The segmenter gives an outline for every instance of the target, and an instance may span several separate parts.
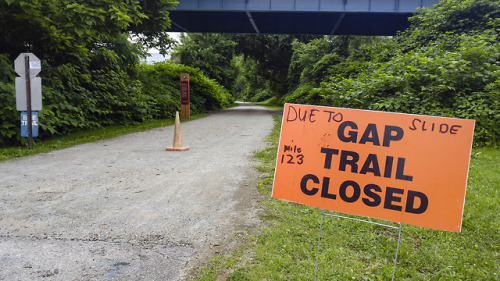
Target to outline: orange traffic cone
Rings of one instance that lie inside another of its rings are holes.
[[[189,147],[184,147],[182,144],[182,138],[180,124],[179,113],[180,112],[176,111],[175,125],[174,138],[173,145],[172,147],[168,147],[167,146],[166,151],[184,151],[189,150]]]

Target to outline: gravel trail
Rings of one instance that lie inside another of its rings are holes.
[[[210,256],[229,248],[242,236],[259,223],[255,184],[258,178],[252,153],[265,147],[265,137],[271,130],[273,121],[270,110],[249,104],[241,104],[238,107],[214,113],[209,117],[181,124],[183,144],[191,149],[184,152],[166,152],[165,148],[172,145],[174,130],[172,126],[77,146],[45,154],[7,161],[0,163],[0,280],[186,280],[193,268],[207,260]]]

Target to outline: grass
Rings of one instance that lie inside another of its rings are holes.
[[[500,280],[500,150],[495,148],[479,148],[472,151],[462,230],[460,234],[404,225],[395,280]],[[257,168],[263,175],[262,181],[256,185],[265,198],[261,215],[265,226],[246,238],[238,249],[215,258],[198,275],[198,280],[312,280],[314,276],[315,262],[321,210],[303,205],[272,199],[271,194],[281,121],[279,116],[275,116],[275,126],[268,138],[269,147],[255,154],[262,162]],[[391,280],[398,231],[364,223],[329,217],[324,217],[317,280]],[[0,148],[0,161],[65,148],[73,145],[96,141],[173,124],[174,119],[152,121],[130,126],[104,128],[81,132],[44,141],[36,141],[32,151],[24,147]],[[205,117],[206,114],[192,116],[191,120]]]
[[[276,97],[272,97],[264,101],[254,103],[257,105],[263,106],[269,109],[274,110],[283,110],[283,105],[282,103],[278,101]]]
[[[159,120],[154,120],[127,126],[117,126],[81,131],[69,135],[59,136],[45,140],[38,140],[34,138],[33,150],[29,150],[25,144],[24,146],[0,148],[0,161],[42,153],[46,153],[52,151],[62,149],[80,144],[94,142],[100,140],[108,139],[123,135],[152,129],[165,126],[173,125],[175,121],[174,119],[163,119]],[[196,120],[208,116],[208,114],[195,114],[197,115],[192,115],[190,120]]]
[[[395,280],[500,280],[500,150],[495,148],[479,148],[472,151],[462,230],[461,234],[429,229],[408,225],[403,225]],[[303,205],[272,199],[271,194],[281,121],[279,116],[275,116],[275,127],[268,139],[269,147],[255,154],[262,162],[258,169],[265,175],[256,188],[265,196],[261,217],[266,226],[258,230],[234,253],[228,253],[211,260],[208,267],[199,274],[199,280],[314,280],[314,275],[321,210]],[[325,216],[323,223],[321,249],[319,253],[318,276],[317,280],[391,280],[397,243],[398,230],[349,220]],[[240,254],[245,251],[250,254],[250,258]]]

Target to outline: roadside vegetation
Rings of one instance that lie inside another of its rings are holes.
[[[500,200],[500,0],[445,0],[412,16],[410,28],[393,37],[374,37],[291,35],[188,34],[181,37],[182,44],[176,47],[166,33],[170,24],[166,8],[174,6],[177,2],[169,0],[112,0],[86,1],[62,0],[31,1],[25,0],[0,0],[0,159],[27,155],[168,124],[180,106],[179,75],[184,72],[190,73],[193,114],[230,107],[235,99],[270,104],[279,107],[284,103],[298,103],[474,119],[476,124],[462,228],[462,233],[452,233],[404,225],[396,280],[499,280]],[[257,187],[264,197],[261,217],[265,226],[246,239],[242,248],[215,259],[199,275],[199,280],[214,280],[225,277],[229,280],[309,280],[313,278],[321,210],[270,198],[280,122],[277,118],[275,128],[269,139],[269,148],[256,154],[263,162],[258,168],[265,176]],[[326,216],[324,221],[317,280],[388,280],[391,276],[397,236],[394,230]],[[20,137],[20,116],[15,107],[14,60],[21,52],[32,52],[42,60],[43,110],[39,112],[40,134],[33,152],[26,151],[26,139]],[[140,63],[152,46],[164,54],[174,47],[173,56],[181,59],[181,63],[167,62],[151,65]],[[138,43],[129,42],[132,36]]]
[[[429,229],[403,224],[395,280],[498,280],[500,276],[500,219],[498,215],[500,211],[500,148],[473,148],[463,217],[462,232],[456,233]],[[275,126],[268,138],[268,148],[255,153],[262,163],[256,168],[263,173],[263,179],[256,185],[264,198],[261,216],[263,227],[245,239],[243,245],[236,251],[214,258],[204,270],[199,273],[197,280],[314,280],[316,255],[321,215],[321,210],[316,208],[271,198],[273,179],[282,117],[275,116]],[[324,216],[317,280],[391,280],[394,260],[397,244],[398,230],[350,220]],[[390,222],[372,219],[372,221],[396,225]],[[344,215],[355,218],[368,219],[364,217]]]
[[[133,133],[145,131],[161,127],[173,125],[175,121],[174,117],[167,119],[159,119],[147,121],[130,125],[126,125],[112,126],[78,131],[70,134],[54,136],[43,140],[37,138],[33,139],[35,143],[32,150],[30,150],[24,146],[18,146],[0,147],[0,161],[42,153],[48,153],[52,151],[67,148],[75,145],[94,142]],[[202,113],[191,115],[190,121],[191,121],[208,116],[208,114]],[[165,147],[170,146],[171,144],[171,140],[165,140]],[[188,120],[181,120],[181,122],[185,122]]]
[[[423,10],[410,18],[411,27],[393,37],[365,37],[347,36],[195,34],[186,36],[175,50],[182,63],[199,68],[221,84],[230,85],[234,98],[256,102],[272,99],[276,103],[295,103],[396,112],[471,119],[476,120],[474,146],[500,146],[500,2],[495,0],[442,0],[439,4]]]
[[[238,99],[269,104],[297,103],[474,119],[476,123],[461,233],[455,233],[403,225],[395,280],[499,280],[500,264],[499,244],[500,238],[500,148],[500,2],[493,0],[443,0],[438,4],[417,14],[410,19],[411,27],[394,37],[313,36],[283,36],[200,35],[195,38],[201,47],[207,36],[213,41],[228,46],[228,40],[236,43],[232,62],[225,66],[234,70],[233,93]],[[207,267],[199,273],[198,280],[313,280],[314,276],[321,210],[303,205],[272,199],[271,195],[281,120],[277,119],[275,128],[269,139],[269,147],[255,155],[263,161],[258,168],[265,176],[257,185],[264,199],[261,217],[264,226],[245,240],[241,248],[213,259]],[[333,217],[324,217],[321,247],[319,254],[318,280],[391,280],[398,234],[397,230]],[[179,52],[198,49],[195,44],[186,44]]]
[[[30,1],[26,0],[0,0],[0,147],[26,147],[27,139],[20,136],[20,113],[16,110],[14,61],[20,53],[33,52],[41,61],[42,70],[39,75],[42,79],[43,110],[39,112],[39,141],[89,130],[119,126],[134,125],[153,120],[172,118],[180,108],[179,78],[182,72],[190,73],[191,89],[191,113],[196,114],[209,110],[223,109],[233,104],[233,98],[224,87],[207,77],[198,69],[173,63],[161,63],[149,66],[141,62],[149,48],[158,48],[163,55],[175,44],[166,33],[170,25],[167,8],[175,6],[177,2],[169,0],[150,0],[146,1],[128,0],[117,1],[113,0],[85,1],[63,0]],[[135,43],[130,42],[130,38],[134,38]]]

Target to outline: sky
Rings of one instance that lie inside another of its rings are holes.
[[[170,58],[170,56],[169,55],[165,56],[162,56],[157,49],[150,49],[149,52],[151,56],[147,57],[146,59],[146,63],[150,64],[156,62],[160,62]],[[176,32],[168,32],[169,36],[179,42],[180,34],[182,33]]]

